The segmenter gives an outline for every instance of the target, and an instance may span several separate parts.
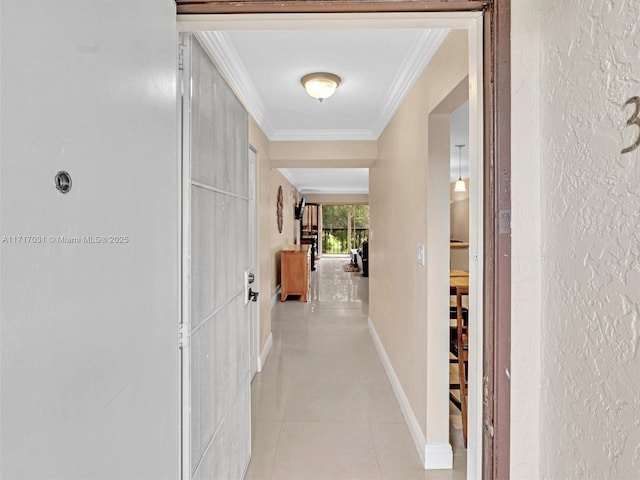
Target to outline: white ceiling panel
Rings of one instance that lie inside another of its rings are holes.
[[[368,194],[369,173],[368,169],[358,168],[337,168],[333,169],[327,168],[291,168],[287,169],[279,169],[282,174],[303,194]]]
[[[448,29],[354,29],[348,30],[240,31],[208,32],[201,35],[203,42],[225,75],[236,88],[238,94],[270,140],[376,140],[447,34]],[[334,96],[321,102],[308,96],[299,81],[303,75],[321,71],[335,73],[343,79]]]

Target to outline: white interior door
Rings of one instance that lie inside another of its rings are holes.
[[[186,34],[182,39],[184,47],[183,116],[183,273],[183,382],[182,386],[183,410],[183,479],[220,480],[241,480],[248,464],[250,452],[250,333],[245,280],[249,266],[248,115],[195,37]]]

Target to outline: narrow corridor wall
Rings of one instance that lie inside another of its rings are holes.
[[[274,213],[274,204],[272,204],[272,192],[270,180],[270,174],[269,141],[251,115],[249,115],[249,143],[256,150],[257,166],[257,214],[258,218],[257,239],[259,270],[259,293],[260,329],[259,352],[262,352],[266,342],[271,332],[271,298],[273,294],[272,279],[273,262],[271,244],[271,229]]]
[[[260,348],[261,352],[271,333],[271,301],[280,283],[280,250],[297,241],[299,225],[298,221],[294,219],[294,200],[299,198],[300,194],[296,189],[277,169],[272,167],[269,151],[271,144],[260,128],[256,121],[250,115],[249,126],[249,142],[257,152],[258,168],[258,252],[260,264]],[[276,217],[276,208],[278,187],[282,187],[283,195],[283,232],[279,232]]]
[[[437,320],[427,318],[427,269],[416,261],[417,243],[426,243],[427,236],[426,189],[428,170],[428,114],[468,75],[468,36],[465,30],[454,30],[449,33],[381,136],[378,143],[379,159],[370,170],[369,202],[370,206],[370,316],[425,437],[428,429],[427,404],[431,396],[447,396],[447,391],[427,391],[427,346],[428,322]],[[431,432],[439,438],[439,442],[448,443],[448,431]]]

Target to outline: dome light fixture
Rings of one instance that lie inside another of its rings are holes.
[[[323,72],[317,72],[315,73],[311,73],[306,75],[301,78],[301,83],[310,96],[317,99],[321,102],[325,99],[328,98],[334,94],[341,81],[340,77],[334,74]]]
[[[467,145],[461,144],[463,145],[455,145],[459,150],[459,178],[456,182],[454,188],[454,192],[466,192],[466,186],[464,180],[462,180],[461,175],[461,149]]]

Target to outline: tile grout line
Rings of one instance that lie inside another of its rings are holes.
[[[367,424],[373,448],[374,454],[375,454],[378,473],[381,480],[383,479],[383,475],[379,456],[378,450],[376,446],[370,421]]]
[[[280,438],[281,438],[283,422],[281,421],[276,423],[280,424],[279,425],[278,432],[278,437],[276,441],[276,446],[273,457],[273,461],[271,462],[271,466],[270,471],[268,476],[268,480],[274,480],[273,475],[275,468],[276,461],[280,444]]]

